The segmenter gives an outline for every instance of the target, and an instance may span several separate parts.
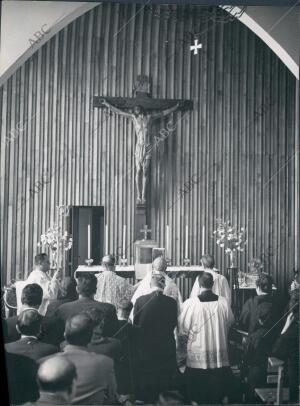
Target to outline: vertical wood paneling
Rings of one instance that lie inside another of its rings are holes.
[[[122,226],[126,224],[129,263],[133,263],[133,239],[135,209],[134,154],[135,136],[130,121],[92,107],[92,95],[132,96],[136,76],[143,73],[152,76],[152,97],[191,98],[195,104],[192,112],[180,112],[154,125],[153,132],[158,132],[170,120],[177,128],[164,143],[154,149],[151,171],[152,236],[157,239],[160,246],[165,246],[166,224],[170,226],[172,264],[181,264],[184,252],[185,224],[189,226],[189,254],[193,264],[199,263],[202,244],[202,225],[206,226],[205,250],[215,256],[217,265],[223,272],[228,262],[211,237],[217,218],[229,219],[248,229],[248,243],[246,251],[240,255],[240,265],[244,270],[252,256],[267,255],[266,268],[281,286],[289,280],[296,256],[295,231],[296,180],[295,167],[295,79],[266,45],[238,21],[224,24],[205,19],[202,13],[195,14],[196,6],[177,7],[177,14],[156,16],[168,6],[145,6],[130,4],[103,4],[71,23],[34,54],[8,81],[0,90],[1,134],[0,174],[1,208],[1,267],[5,280],[26,275],[31,269],[39,235],[54,223],[57,204],[105,206],[105,221],[109,226],[109,252],[117,252],[122,245]],[[194,56],[184,36],[184,31],[201,32],[199,39],[203,46],[198,55]],[[179,191],[193,175],[198,181],[184,197],[180,198]],[[18,123],[25,129],[15,138],[6,143],[5,139]],[[38,193],[30,194],[37,182],[47,181]]]

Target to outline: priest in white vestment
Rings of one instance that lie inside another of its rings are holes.
[[[231,306],[231,291],[227,279],[222,275],[218,273],[214,266],[214,258],[210,255],[202,255],[201,262],[204,271],[210,273],[213,277],[214,282],[212,290],[213,293],[219,296],[225,297]],[[199,277],[197,277],[194,283],[190,296],[191,299],[197,297],[200,293]]]
[[[182,303],[182,299],[181,294],[175,282],[166,274],[167,264],[166,260],[162,257],[157,257],[152,264],[152,270],[147,272],[146,276],[142,280],[139,284],[135,292],[132,297],[131,301],[134,305],[137,299],[141,296],[147,295],[152,292],[151,283],[152,273],[159,273],[165,277],[165,287],[163,293],[165,295],[173,298],[177,301],[178,315],[180,312]],[[133,322],[133,311],[132,311],[129,318]]]
[[[102,266],[104,267],[104,271],[97,276],[97,290],[94,299],[100,302],[109,303],[113,305],[117,308],[118,303],[122,300],[130,301],[134,291],[134,287],[124,278],[117,275],[115,271],[115,257],[111,255],[105,255],[102,260]]]
[[[200,293],[198,297],[188,299],[184,302],[178,322],[179,334],[186,337],[186,365],[185,374],[189,399],[190,401],[220,403],[230,387],[231,371],[229,367],[228,350],[228,335],[229,329],[234,321],[234,317],[227,300],[223,297],[215,295],[212,291],[214,281],[211,273],[204,272],[200,278]]]
[[[39,309],[39,313],[45,316],[49,302],[49,301],[53,299],[57,299],[58,294],[60,287],[61,273],[58,269],[51,278],[48,273],[50,266],[50,262],[47,254],[42,253],[35,256],[35,268],[29,275],[24,285],[35,283],[41,286],[43,290],[43,298],[42,303]]]

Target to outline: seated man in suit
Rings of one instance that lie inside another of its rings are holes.
[[[90,342],[88,346],[88,351],[109,356],[115,360],[119,360],[121,356],[122,349],[120,340],[114,337],[103,337],[104,318],[104,314],[102,310],[94,308],[92,308],[85,311],[84,314],[91,318],[94,325],[93,334]]]
[[[140,337],[138,350],[140,364],[139,373],[140,383],[138,393],[138,398],[148,402],[153,402],[157,400],[159,393],[165,390],[173,389],[174,382],[177,376],[176,353],[176,346],[174,332],[177,325],[177,304],[176,300],[163,294],[165,287],[165,277],[160,274],[152,274],[150,287],[152,292],[137,299],[134,306],[134,324],[140,328]]]
[[[37,366],[35,361],[25,356],[9,353],[4,351],[6,369],[5,374],[8,382],[5,382],[5,377],[1,376],[1,381],[4,386],[5,392],[7,384],[10,404],[16,405],[23,404],[27,402],[38,400],[39,394],[38,387],[36,382]],[[2,329],[4,341],[6,341],[7,333],[7,328],[5,320],[2,320]]]
[[[63,337],[64,327],[64,323],[57,319],[53,317],[42,316],[41,321],[41,331],[39,335],[39,339],[44,342],[57,346],[58,346],[61,341]],[[32,283],[27,285],[23,288],[21,298],[22,306],[22,310],[31,309],[35,309],[39,311],[43,298],[43,290],[40,285],[36,283]],[[17,324],[18,316],[14,316],[7,319],[8,335],[8,342],[12,342],[17,341],[20,337],[20,335],[16,328]]]
[[[112,337],[117,330],[118,326],[118,322],[115,308],[112,304],[99,302],[94,300],[94,296],[96,292],[97,288],[97,279],[94,274],[86,273],[78,278],[77,283],[77,291],[79,295],[79,299],[62,305],[57,309],[56,313],[57,317],[65,322],[65,321],[70,317],[92,308],[100,309],[104,313],[104,317],[103,336],[108,337]]]
[[[71,404],[90,405],[110,404],[115,402],[116,398],[116,385],[113,364],[113,360],[107,356],[88,352],[87,347],[91,340],[93,332],[94,325],[90,317],[85,314],[79,314],[69,318],[66,323],[65,332],[65,336],[67,343],[61,356],[69,360],[75,365],[77,374],[76,389],[75,396]]]
[[[43,295],[43,291],[39,284],[33,283],[34,284],[29,284],[24,287],[22,291],[21,300],[22,306],[22,310],[30,309],[34,309],[38,310],[42,302]],[[16,328],[18,317],[17,315],[7,319],[7,334],[8,332],[7,342],[12,342],[18,340],[20,337],[20,335]]]
[[[74,278],[68,277],[64,277],[61,283],[60,292],[59,290],[57,299],[51,299],[47,308],[46,316],[49,317],[55,316],[54,315],[59,306],[65,303],[73,301],[79,298],[76,289],[76,282]]]
[[[70,405],[74,397],[76,388],[76,379],[77,377],[75,365],[67,359],[58,355],[47,359],[42,362],[38,370],[37,377],[37,381],[40,392],[40,397],[36,405]]]
[[[43,357],[56,353],[58,350],[56,346],[42,342],[38,339],[41,329],[42,317],[36,309],[26,309],[18,316],[17,325],[17,329],[21,336],[21,338],[14,342],[6,344],[5,347],[6,351],[12,353],[26,356],[34,360],[38,360]]]

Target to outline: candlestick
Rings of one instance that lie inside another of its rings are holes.
[[[123,225],[123,258],[125,258],[125,251],[126,243],[125,245],[126,239],[126,225]]]
[[[205,253],[205,226],[203,226],[202,229],[202,255],[206,254]]]
[[[185,240],[185,258],[188,258],[188,225],[186,225],[186,234],[185,232],[186,236],[184,237],[186,237]]]
[[[107,255],[109,253],[108,248],[108,227],[106,223],[105,228],[105,249]]]
[[[169,242],[170,244],[169,235],[169,225],[167,225],[166,228],[166,257],[169,257],[170,255],[170,249]]]
[[[88,224],[88,259],[92,258],[91,257],[91,252],[90,247],[91,249],[90,244],[90,236],[91,238],[90,233],[90,224]]]

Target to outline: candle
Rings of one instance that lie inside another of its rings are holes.
[[[108,227],[106,223],[105,228],[105,246],[106,254],[110,253],[108,251]]]
[[[90,242],[91,244],[90,237],[91,237],[90,234],[90,230],[91,232],[90,228],[90,224],[88,224],[88,259],[92,258],[91,257],[91,249]]]
[[[167,225],[166,228],[166,257],[168,257],[169,259],[170,253],[170,249],[169,242],[170,244],[169,235],[169,225]]]
[[[205,226],[203,226],[202,229],[202,255],[206,254],[205,253]]]
[[[185,235],[186,233],[185,246],[185,258],[188,258],[188,225],[186,225],[186,231]]]
[[[126,225],[123,225],[123,258],[125,258],[125,251],[126,243],[125,245],[126,241]]]

